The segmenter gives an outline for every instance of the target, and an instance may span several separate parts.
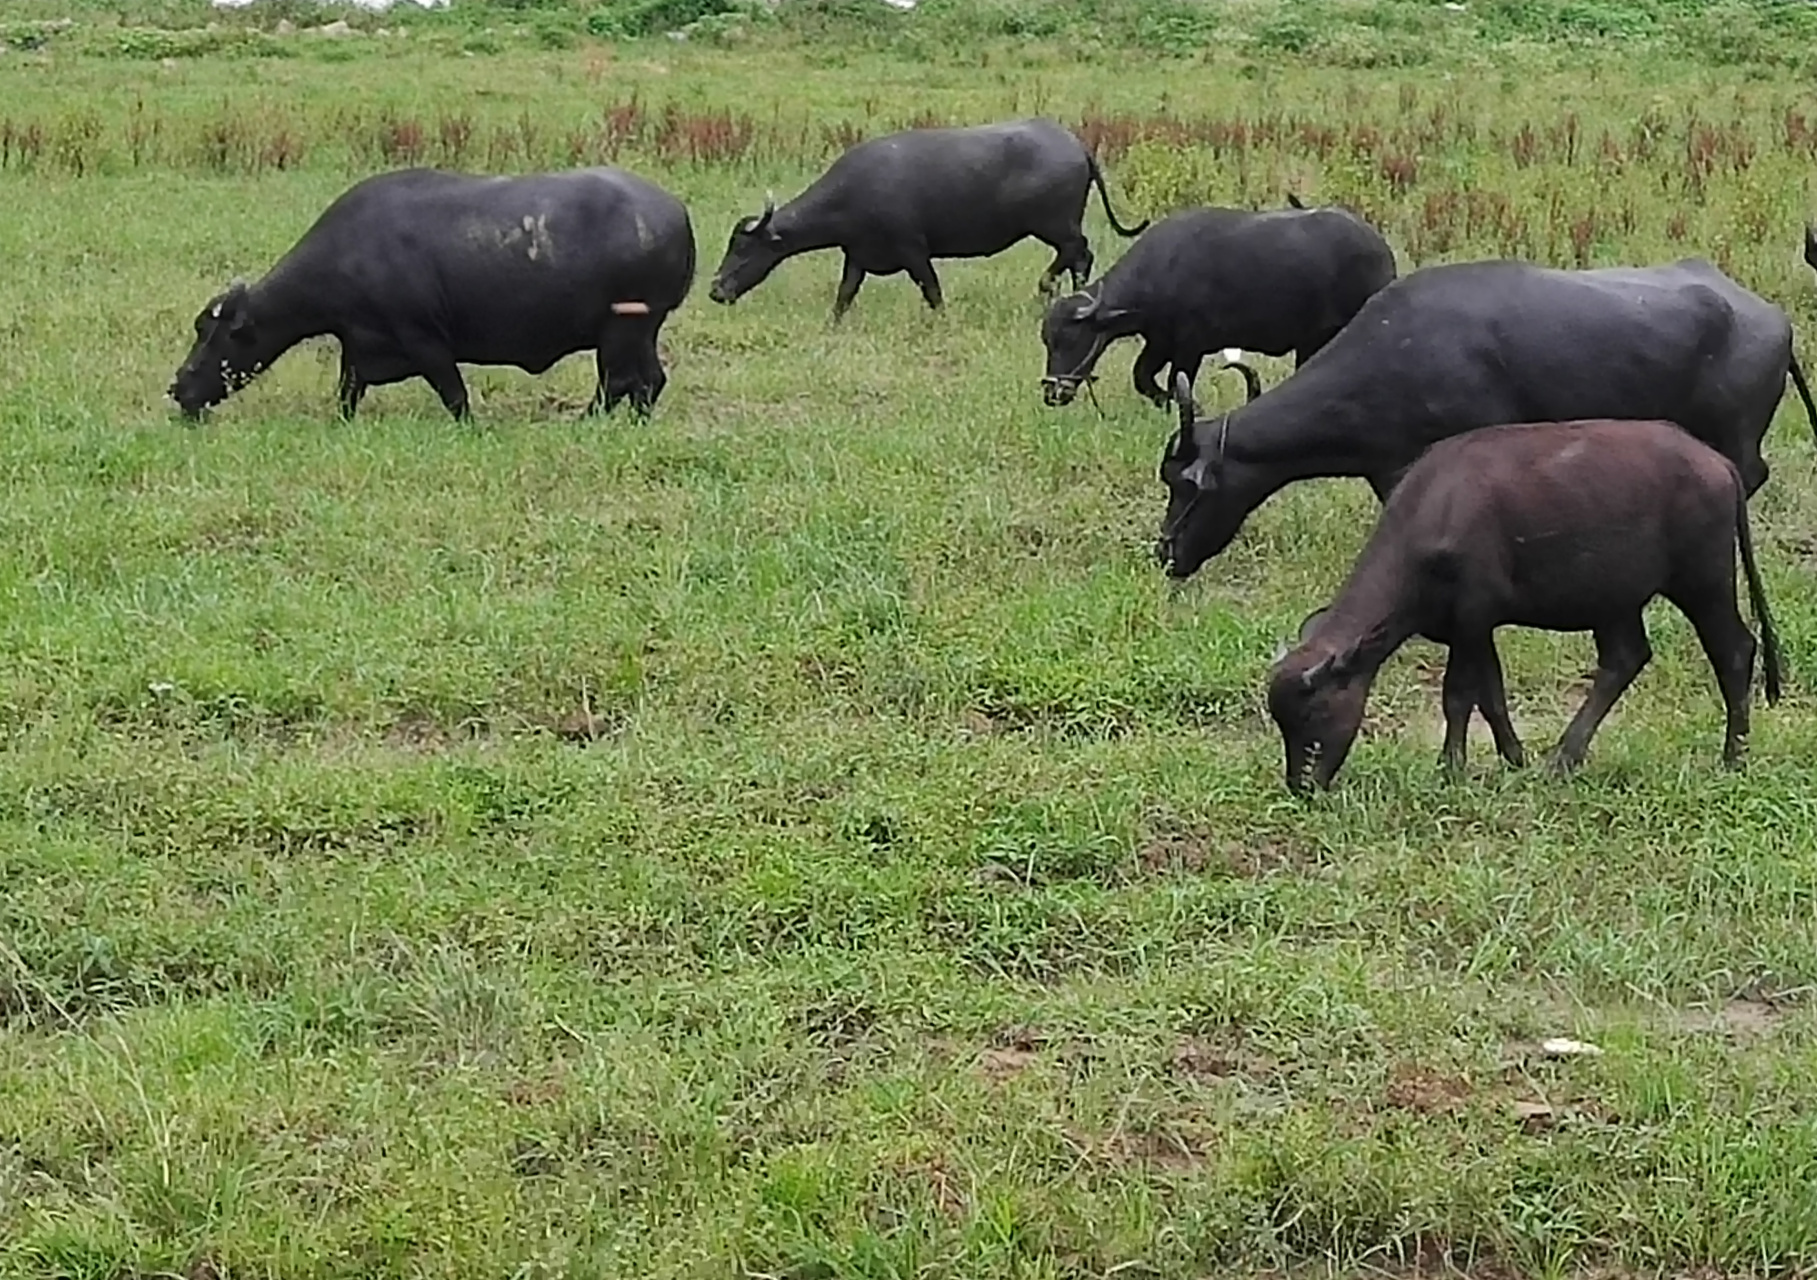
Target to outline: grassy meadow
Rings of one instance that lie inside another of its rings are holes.
[[[0,53],[0,733],[0,1277],[751,1277],[982,1280],[1290,1274],[1789,1275],[1817,1265],[1817,453],[1791,394],[1765,444],[1773,476],[1752,505],[1763,570],[1789,663],[1787,698],[1757,711],[1747,771],[1720,769],[1721,702],[1690,628],[1663,602],[1648,614],[1656,653],[1570,781],[1500,768],[1479,725],[1467,781],[1439,777],[1438,649],[1416,641],[1389,663],[1337,790],[1308,804],[1288,798],[1261,682],[1279,643],[1335,589],[1376,511],[1361,481],[1304,483],[1274,498],[1185,590],[1170,594],[1148,555],[1165,496],[1154,472],[1171,422],[1128,388],[1133,342],[1112,348],[1093,405],[1041,406],[1037,244],[985,262],[939,263],[949,310],[931,317],[907,279],[869,280],[844,326],[828,326],[837,256],[798,258],[731,309],[705,298],[732,219],[798,190],[845,142],[904,123],[1048,112],[1094,139],[1126,222],[1194,202],[1342,201],[1368,214],[1413,265],[1503,253],[1584,266],[1706,255],[1788,310],[1817,365],[1817,280],[1799,257],[1817,158],[1817,110],[1800,57],[1739,5],[1709,47],[1445,35],[1446,10],[1289,39],[1280,10],[1233,5],[1224,35],[1145,51],[1071,28],[948,43],[879,22],[615,41],[553,10],[356,17],[343,38],[179,3],[69,6],[79,22]],[[653,420],[583,420],[590,356],[543,376],[469,368],[476,419],[457,427],[421,382],[374,390],[352,425],[334,419],[332,347],[302,347],[196,428],[162,400],[201,303],[234,273],[257,276],[354,177],[407,162],[503,170],[601,160],[648,173],[689,202],[701,259],[694,294],[663,335],[670,384]],[[1530,748],[1550,746],[1585,687],[1590,637],[1503,633],[1512,710]],[[1086,220],[1101,271],[1124,250],[1093,199]],[[1548,1057],[1551,1036],[1592,1041],[1600,1056]],[[1234,405],[1230,374],[1199,395]]]

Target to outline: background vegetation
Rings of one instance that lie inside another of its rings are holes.
[[[0,1274],[23,1276],[1161,1277],[1274,1271],[1785,1275],[1817,1266],[1817,1042],[1813,1038],[1817,477],[1809,425],[1789,403],[1770,437],[1755,530],[1792,669],[1787,701],[1758,712],[1749,771],[1721,772],[1715,686],[1687,626],[1663,605],[1652,614],[1656,655],[1571,783],[1501,771],[1482,744],[1466,784],[1438,781],[1436,650],[1416,643],[1389,665],[1339,791],[1309,806],[1288,801],[1259,688],[1277,643],[1335,587],[1375,511],[1361,484],[1309,483],[1274,499],[1186,592],[1169,595],[1146,556],[1164,496],[1153,473],[1169,423],[1127,389],[1127,345],[1102,367],[1101,410],[1041,408],[1037,246],[942,269],[950,311],[930,318],[905,280],[872,281],[839,331],[826,326],[836,266],[806,257],[729,310],[704,295],[731,220],[800,185],[851,140],[905,123],[1050,112],[1095,143],[1126,218],[1202,201],[1340,200],[1369,214],[1414,264],[1504,253],[1582,265],[1709,255],[1792,313],[1808,366],[1817,308],[1799,249],[1817,143],[1807,5],[1341,3],[784,5],[774,16],[626,5],[485,5],[369,16],[289,3],[224,14],[184,0],[10,4],[0,59],[0,467],[7,479],[0,631]],[[353,426],[332,420],[332,349],[300,349],[197,430],[174,423],[162,396],[199,306],[231,273],[258,274],[354,176],[409,162],[501,171],[600,160],[631,164],[688,199],[702,256],[697,292],[664,335],[672,382],[654,421],[577,422],[591,370],[471,370],[478,421],[457,428],[420,384],[375,391]],[[1560,731],[1592,655],[1588,638],[1512,633],[1503,643],[1517,719],[1535,747]],[[1103,266],[1124,249],[1094,207],[1087,224]],[[1591,1040],[1601,1056],[1549,1056],[1551,1035]]]

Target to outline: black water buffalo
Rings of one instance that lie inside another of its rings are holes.
[[[342,415],[352,417],[368,387],[423,377],[457,420],[469,414],[469,397],[457,363],[512,365],[537,375],[576,351],[595,349],[599,382],[587,412],[610,411],[622,398],[647,415],[667,382],[657,351],[657,332],[691,289],[697,253],[687,209],[677,199],[638,175],[603,167],[516,177],[480,177],[422,168],[364,178],[335,199],[282,259],[255,284],[237,280],[207,304],[195,320],[196,340],[169,390],[180,409],[191,418],[229,397],[301,340],[331,333],[340,343],[339,405]]]
[[[1131,370],[1136,392],[1162,407],[1170,400],[1162,377],[1169,367],[1195,380],[1204,355],[1223,348],[1242,348],[1274,356],[1294,354],[1296,368],[1325,345],[1369,298],[1397,278],[1393,251],[1378,231],[1353,213],[1332,207],[1306,209],[1295,200],[1291,209],[1258,211],[1206,206],[1173,213],[1154,224],[1096,283],[1050,304],[1041,335],[1046,350],[1045,403],[1069,404],[1111,343],[1135,335],[1145,340]]]
[[[1480,706],[1502,758],[1519,768],[1526,758],[1510,719],[1494,630],[1505,625],[1594,633],[1598,662],[1593,684],[1550,758],[1557,772],[1581,765],[1598,725],[1652,656],[1642,610],[1662,594],[1690,620],[1715,671],[1727,714],[1723,760],[1739,766],[1749,730],[1749,694],[1757,646],[1736,605],[1735,554],[1737,543],[1762,644],[1767,701],[1778,702],[1781,678],[1779,649],[1753,552],[1744,487],[1734,462],[1668,421],[1601,421],[1499,425],[1472,430],[1436,443],[1416,461],[1385,503],[1379,521],[1332,603],[1303,626],[1300,644],[1274,664],[1267,699],[1285,747],[1287,788],[1297,793],[1329,786],[1355,739],[1370,686],[1382,663],[1416,634],[1448,646],[1442,698],[1446,726],[1442,762],[1452,772],[1464,766],[1469,718]]]
[[[957,128],[913,128],[858,143],[842,154],[812,185],[779,208],[770,197],[760,215],[737,221],[708,294],[716,302],[730,304],[762,282],[782,261],[801,253],[837,246],[845,261],[832,309],[835,321],[847,311],[867,275],[888,276],[904,271],[918,284],[929,308],[939,309],[944,301],[933,259],[990,257],[1031,236],[1054,248],[1056,257],[1041,279],[1043,292],[1052,288],[1062,270],[1071,270],[1076,287],[1088,279],[1094,259],[1081,225],[1088,188],[1095,184],[1110,224],[1125,238],[1141,234],[1148,222],[1127,229],[1115,219],[1097,162],[1075,135],[1051,120],[1037,118]]]
[[[1338,335],[1291,377],[1219,419],[1194,419],[1188,394],[1181,394],[1181,425],[1165,446],[1158,474],[1169,495],[1155,552],[1171,577],[1183,580],[1227,546],[1253,510],[1290,482],[1318,477],[1364,477],[1383,501],[1404,471],[1433,442],[1469,429],[1502,423],[1605,418],[1657,418],[1675,422],[1734,461],[1751,496],[1768,477],[1759,445],[1791,376],[1816,434],[1817,410],[1793,351],[1791,325],[1784,312],[1699,258],[1660,265],[1570,271],[1499,259],[1416,269],[1372,297]]]

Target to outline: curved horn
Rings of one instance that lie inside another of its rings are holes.
[[[1191,384],[1186,374],[1182,371],[1175,371],[1173,394],[1178,413],[1180,438],[1183,444],[1190,436],[1196,413],[1191,394]]]
[[[773,190],[766,190],[764,210],[753,229],[755,231],[761,231],[768,227],[774,215],[776,207]]]
[[[1241,360],[1232,360],[1225,363],[1224,368],[1236,370],[1245,382],[1246,402],[1255,400],[1262,392],[1262,385],[1258,374],[1251,366]]]
[[[1092,317],[1099,309],[1101,298],[1095,294],[1087,294],[1085,302],[1079,305],[1074,314],[1075,320],[1086,320]]]
[[[1229,419],[1231,414],[1225,413],[1220,419],[1215,452],[1209,460],[1209,469],[1211,473],[1215,474],[1221,471],[1225,460]]]

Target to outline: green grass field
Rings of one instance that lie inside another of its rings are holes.
[[[1374,218],[1413,264],[1505,253],[1586,265],[1708,255],[1788,310],[1817,362],[1817,280],[1798,256],[1817,147],[1808,83],[1773,63],[1565,43],[1433,43],[1422,66],[1368,65],[1342,32],[1319,57],[1239,39],[1180,58],[1072,36],[931,48],[872,34],[607,43],[534,14],[358,18],[359,36],[276,35],[170,3],[87,13],[75,29],[0,56],[0,522],[0,1274],[10,1277],[886,1277],[967,1280],[1468,1271],[1480,1276],[1782,1275],[1817,1269],[1817,452],[1790,395],[1765,446],[1774,475],[1754,503],[1755,532],[1790,668],[1787,699],[1757,712],[1748,770],[1722,771],[1716,684],[1685,622],[1662,603],[1649,612],[1656,655],[1569,782],[1500,769],[1479,729],[1468,780],[1441,782],[1436,647],[1415,642],[1389,663],[1337,791],[1305,805],[1287,797],[1261,683],[1278,644],[1335,589],[1375,514],[1362,482],[1309,482],[1274,498],[1186,591],[1170,596],[1148,553],[1165,498],[1154,471],[1172,421],[1127,387],[1133,343],[1113,348],[1093,407],[1042,408],[1036,244],[987,262],[939,264],[950,307],[932,318],[906,279],[869,281],[844,327],[827,326],[837,258],[800,258],[731,309],[705,298],[732,219],[799,188],[852,132],[1040,111],[1098,130],[1125,220],[1197,201],[1345,200]],[[375,390],[353,425],[333,418],[333,349],[301,348],[196,429],[162,401],[197,308],[235,272],[256,277],[356,175],[410,161],[502,169],[614,157],[688,200],[702,259],[694,294],[664,334],[670,386],[653,420],[579,421],[592,363],[578,356],[545,377],[469,369],[477,419],[456,426],[423,383]],[[1592,659],[1588,636],[1503,635],[1514,716],[1534,749],[1561,731]],[[1103,269],[1124,249],[1093,201],[1086,224]],[[1547,1058],[1549,1036],[1593,1041],[1602,1056]],[[285,56],[240,56],[233,41],[292,41]],[[1233,375],[1199,394],[1236,403]]]

